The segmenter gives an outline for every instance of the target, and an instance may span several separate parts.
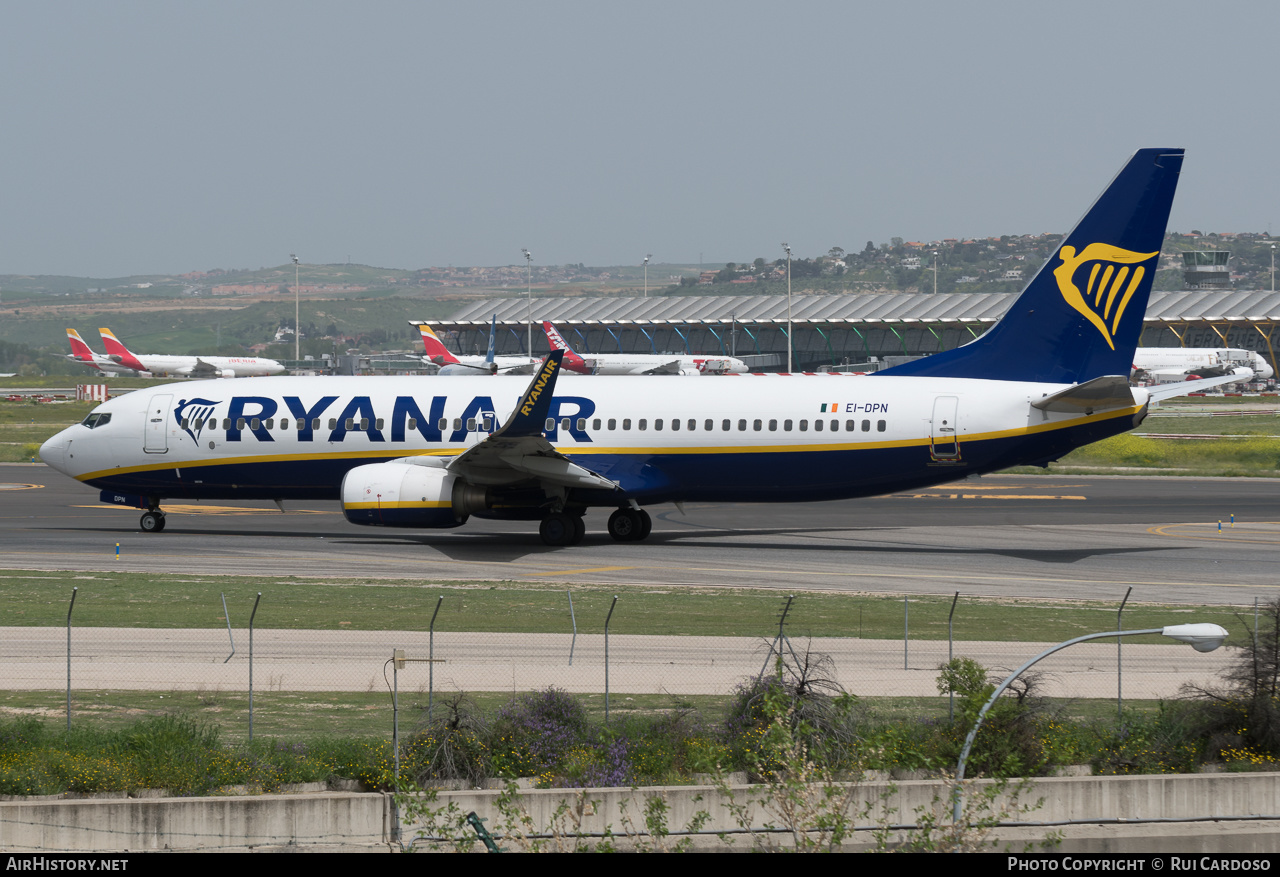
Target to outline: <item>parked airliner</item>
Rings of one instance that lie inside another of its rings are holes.
[[[99,328],[108,359],[118,365],[157,377],[212,378],[228,378],[279,375],[285,371],[285,366],[275,360],[255,357],[192,356],[149,354],[134,354],[107,328]]]
[[[1157,382],[1183,381],[1192,376],[1206,377],[1235,374],[1238,381],[1267,380],[1274,376],[1274,369],[1259,352],[1241,349],[1219,348],[1136,348],[1133,365],[1134,372],[1140,372]]]
[[[1215,378],[1155,388],[1130,388],[1128,378],[1183,157],[1181,149],[1142,149],[1134,155],[999,321],[981,337],[961,347],[870,375],[733,375],[710,381],[656,381],[603,377],[558,386],[564,351],[552,351],[531,380],[499,375],[482,382],[420,377],[284,377],[163,385],[112,399],[42,445],[41,456],[50,466],[101,490],[102,501],[143,508],[142,530],[162,530],[164,499],[338,499],[349,522],[375,526],[451,529],[472,516],[540,521],[540,536],[549,545],[572,545],[584,536],[583,514],[593,506],[613,509],[607,530],[618,541],[644,539],[651,525],[644,506],[672,502],[787,502],[868,496],[923,487],[1018,465],[1046,464],[1085,444],[1127,431],[1145,419],[1150,402],[1226,380]]]
[[[566,351],[563,366],[565,370],[586,374],[607,375],[674,375],[739,374],[748,372],[746,364],[734,357],[710,355],[652,354],[621,353],[617,354],[593,353],[576,354],[561,334],[551,322],[545,320],[542,324],[552,350]]]

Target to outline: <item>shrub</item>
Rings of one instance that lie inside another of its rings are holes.
[[[777,656],[774,673],[743,681],[735,690],[724,726],[725,740],[737,763],[745,766],[758,777],[769,778],[777,767],[773,754],[780,749],[767,739],[777,722],[783,723],[804,749],[807,757],[835,770],[854,770],[857,766],[857,756],[860,739],[858,731],[864,717],[859,702],[834,681],[834,663],[830,657],[806,650],[803,657],[793,654]]]
[[[1034,674],[1024,674],[1013,682],[987,712],[969,753],[966,771],[971,777],[980,774],[999,778],[1032,776],[1043,772],[1048,762],[1039,725],[1043,715],[1043,702],[1036,696],[1037,678]],[[956,720],[943,724],[944,732],[939,739],[939,756],[946,762],[957,763],[965,740],[982,709],[996,689],[996,683],[989,681],[987,671],[979,663],[968,658],[957,658],[939,667],[938,689],[941,694],[954,693],[960,700]]]
[[[575,745],[592,743],[584,709],[577,699],[561,689],[550,687],[543,691],[523,695],[498,711],[491,737],[490,765],[497,776],[540,776],[547,785],[554,782],[557,767]]]
[[[1208,738],[1208,755],[1236,760],[1280,755],[1280,597],[1264,606],[1259,615],[1258,629],[1248,636],[1228,643],[1236,649],[1234,660],[1224,672],[1220,684],[1206,687],[1189,686],[1183,691],[1196,700],[1200,720],[1199,733]],[[1226,753],[1237,753],[1235,759]]]
[[[402,775],[413,777],[419,785],[427,786],[439,780],[462,780],[473,786],[481,785],[490,772],[487,722],[473,701],[460,693],[445,700],[445,715],[438,719],[430,719],[414,733],[402,748]]]

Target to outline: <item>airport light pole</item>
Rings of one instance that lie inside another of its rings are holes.
[[[987,713],[997,699],[1015,679],[1036,663],[1048,656],[1075,644],[1102,638],[1159,634],[1190,645],[1198,652],[1208,652],[1217,649],[1228,636],[1228,631],[1217,624],[1209,623],[1191,623],[1178,625],[1138,630],[1101,632],[1080,636],[1051,647],[1040,653],[1013,672],[994,691],[979,712],[974,724],[967,736],[959,759],[956,774],[956,788],[953,800],[953,821],[959,823],[961,816],[961,784],[965,775],[965,766],[975,738]]]
[[[787,258],[787,367],[787,373],[792,373],[792,302],[791,279],[791,266],[792,250],[788,243],[784,242],[781,245],[786,252]]]
[[[1271,291],[1274,295],[1275,289],[1275,255],[1276,245],[1272,244],[1270,248],[1271,252]]]
[[[289,254],[295,266],[295,363],[300,360],[300,328],[299,324],[300,320],[299,285],[299,259],[296,254]]]
[[[526,248],[522,248],[522,254],[526,258],[527,266],[527,337],[527,352],[529,357],[533,359],[532,346],[532,309],[531,286],[531,261],[532,257],[530,251]]]
[[[934,275],[933,282],[933,294],[937,295],[938,265],[938,250],[933,251],[934,262],[933,271]]]
[[[647,267],[652,256],[651,254],[647,254],[643,261],[644,269],[644,297],[647,298]]]

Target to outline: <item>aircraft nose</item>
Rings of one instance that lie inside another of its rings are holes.
[[[44,463],[57,470],[66,473],[66,463],[69,440],[64,430],[45,441],[40,447],[39,456]]]

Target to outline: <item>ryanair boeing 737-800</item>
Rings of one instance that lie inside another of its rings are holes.
[[[1015,466],[1050,462],[1082,445],[1129,430],[1143,420],[1151,400],[1224,380],[1214,378],[1162,388],[1130,388],[1127,382],[1183,157],[1180,149],[1145,149],[1136,153],[1001,319],[986,334],[964,346],[871,375],[726,375],[715,380],[657,381],[604,377],[558,385],[563,351],[554,351],[530,378],[498,376],[479,382],[422,377],[275,377],[170,384],[112,399],[42,445],[41,456],[49,465],[102,491],[101,500],[143,508],[142,529],[164,529],[164,499],[334,499],[350,522],[373,526],[447,528],[463,524],[470,516],[538,521],[547,545],[572,545],[583,537],[583,514],[592,507],[613,508],[608,532],[619,541],[645,538],[651,522],[642,506],[681,501],[786,502],[868,496],[937,484]]]

